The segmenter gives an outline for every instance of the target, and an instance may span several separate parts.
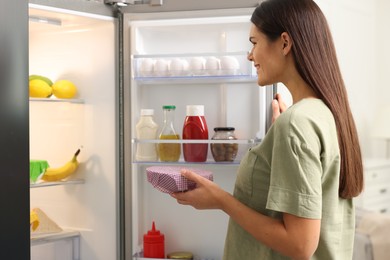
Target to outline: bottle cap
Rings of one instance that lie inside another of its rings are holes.
[[[188,116],[204,116],[204,106],[202,105],[187,105],[186,110],[187,117]]]
[[[147,116],[154,115],[154,109],[141,109],[141,116]]]
[[[215,126],[214,131],[233,131],[236,129],[233,127],[216,127]]]
[[[176,109],[176,106],[175,105],[165,105],[161,108],[166,109],[172,110]]]
[[[147,232],[148,233],[144,235],[144,242],[147,243],[163,243],[164,241],[164,235],[158,230],[156,230],[154,220],[152,224],[152,229]]]

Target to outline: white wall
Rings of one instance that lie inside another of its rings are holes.
[[[377,77],[376,109],[375,114],[382,110],[383,110],[384,106],[389,107],[390,105],[389,96],[390,98],[390,85],[388,80],[390,73],[390,51],[388,50],[390,41],[390,32],[389,28],[390,22],[390,1],[386,0],[376,0],[377,5],[376,34],[376,51],[377,71],[375,76]],[[386,147],[385,146],[385,142],[383,140],[375,141],[376,148],[375,152],[379,153],[379,156],[384,156]],[[388,115],[388,120],[390,120],[390,115]]]
[[[378,37],[380,32],[385,32],[385,21],[378,27],[378,20],[389,19],[386,10],[390,10],[388,0],[367,1],[359,0],[316,0],[319,6],[321,7],[327,18],[332,31],[340,65],[349,96],[350,103],[357,127],[364,157],[381,157],[385,156],[384,149],[384,142],[377,140],[372,137],[372,131],[375,121],[375,113],[382,103],[388,102],[383,94],[385,86],[386,73],[383,68],[388,60],[381,54],[386,52],[385,45],[387,42]],[[390,68],[389,63],[386,68]]]

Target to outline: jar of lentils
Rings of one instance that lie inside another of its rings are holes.
[[[218,162],[231,162],[235,160],[238,150],[238,145],[239,144],[230,142],[228,143],[223,143],[218,142],[214,143],[211,143],[211,149],[212,155],[215,161]],[[215,132],[211,139],[214,140],[235,140],[237,139],[234,133],[235,128],[233,127],[215,127],[214,130]]]

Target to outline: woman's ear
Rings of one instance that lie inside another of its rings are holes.
[[[283,44],[283,55],[286,56],[290,51],[292,47],[292,41],[288,33],[287,32],[283,32],[281,35],[281,39]]]

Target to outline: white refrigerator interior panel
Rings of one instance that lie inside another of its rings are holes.
[[[133,208],[138,212],[134,217],[137,224],[133,227],[134,234],[139,242],[143,240],[143,233],[150,229],[154,220],[156,227],[165,235],[165,247],[166,253],[177,251],[189,251],[193,252],[197,259],[212,259],[216,260],[221,259],[225,240],[228,220],[228,216],[221,211],[213,210],[204,210],[200,211],[188,206],[179,205],[170,195],[161,192],[154,188],[147,180],[145,172],[146,166],[140,168],[134,184],[137,188],[134,194]],[[228,192],[232,193],[237,170],[237,166],[228,165],[223,167],[191,165],[182,167],[202,168],[213,172],[214,180],[219,185]],[[142,248],[142,243],[135,245],[139,252]]]
[[[77,149],[82,148],[79,156],[80,166],[72,178],[83,179],[85,183],[77,184],[30,188],[30,208],[40,208],[61,227],[80,231],[81,259],[116,259],[117,249],[117,197],[116,132],[115,108],[116,60],[115,50],[116,46],[115,22],[113,18],[73,12],[52,8],[30,5],[29,73],[46,76],[53,81],[64,79],[72,81],[78,88],[76,99],[69,102],[61,102],[52,97],[39,100],[30,100],[30,159],[47,160],[52,167],[58,167],[70,160]],[[39,250],[39,259],[59,259],[44,255],[46,250]],[[50,249],[46,251],[50,255]]]
[[[130,72],[130,114],[132,143],[138,143],[135,137],[135,126],[139,119],[141,109],[148,108],[154,109],[154,119],[162,128],[163,124],[163,105],[176,105],[174,127],[181,137],[187,105],[204,105],[206,119],[210,140],[216,127],[235,127],[235,133],[240,142],[238,160],[231,163],[216,164],[209,149],[207,161],[203,163],[185,163],[182,153],[178,163],[172,163],[180,166],[200,168],[212,171],[214,175],[214,181],[223,188],[232,193],[239,161],[255,139],[263,136],[265,132],[265,120],[266,108],[265,90],[257,85],[257,79],[252,62],[247,60],[247,52],[252,47],[249,41],[250,19],[250,12],[246,15],[234,15],[234,9],[231,16],[208,17],[203,13],[200,18],[191,16],[196,13],[186,12],[186,19],[158,19],[146,21],[140,19],[140,15],[136,15],[136,22],[129,13],[129,25]],[[154,164],[169,165],[171,163],[155,162],[148,163],[138,162],[132,157],[131,175],[132,187],[132,243],[134,256],[142,251],[143,236],[151,227],[153,220],[158,228],[165,236],[165,253],[184,250],[193,252],[197,259],[222,259],[228,216],[219,211],[213,210],[199,211],[187,206],[179,205],[173,198],[155,189],[147,180],[145,172],[147,167]],[[190,65],[194,58],[203,58],[204,62],[211,57],[217,58],[221,63],[220,71],[213,71],[206,67],[199,72],[188,66],[179,73],[173,69],[173,62],[177,59],[186,60]],[[222,69],[222,62],[227,55],[236,60],[238,65],[236,69]],[[142,64],[146,60],[155,66],[146,74]],[[157,65],[163,59],[168,65],[167,70],[162,72]],[[132,154],[136,145],[132,145]]]
[[[195,18],[181,19],[162,20],[142,21],[136,21],[131,23],[133,42],[132,54],[175,54],[224,52],[249,51],[250,47],[248,39],[250,26],[250,16],[240,16],[236,17]]]

